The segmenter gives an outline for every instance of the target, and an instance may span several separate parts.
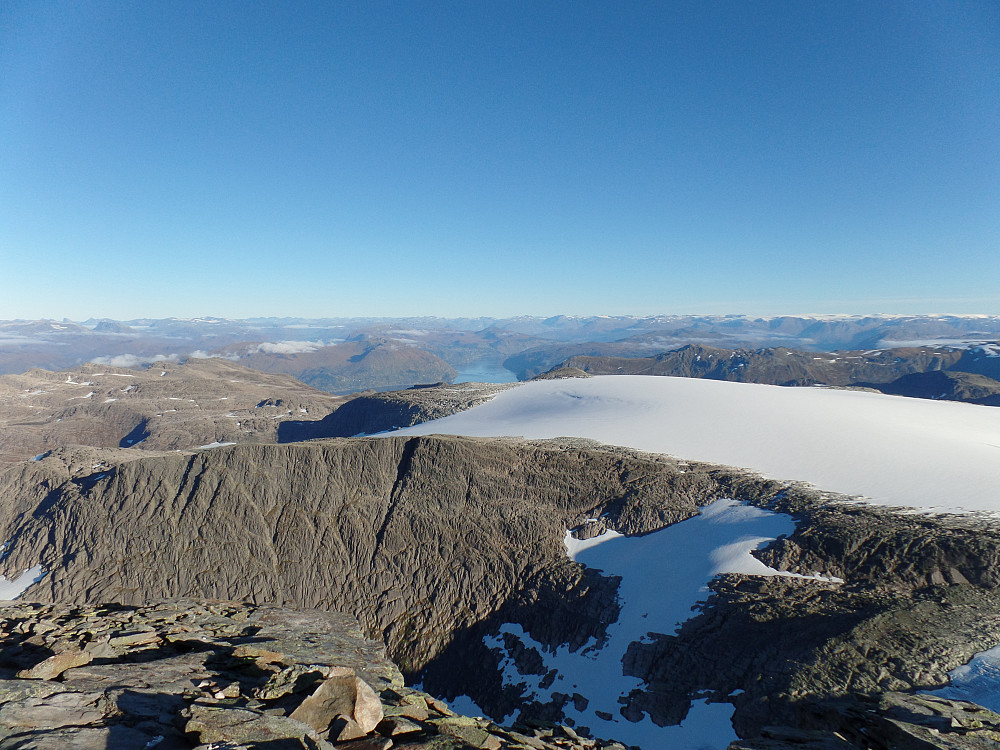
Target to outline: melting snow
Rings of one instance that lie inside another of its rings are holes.
[[[996,712],[1000,710],[1000,645],[991,649],[976,654],[970,662],[950,672],[950,686],[940,689],[928,693],[944,698],[974,702]]]
[[[40,564],[24,570],[16,579],[8,579],[0,574],[0,600],[12,600],[18,597],[30,586],[43,578],[45,573]],[[0,561],[9,554],[10,540],[0,545]]]
[[[732,705],[697,702],[680,726],[659,727],[648,717],[634,723],[622,718],[618,698],[643,685],[641,680],[623,675],[622,658],[631,642],[644,640],[650,632],[671,634],[692,615],[692,608],[708,596],[707,584],[717,573],[734,572],[767,575],[788,575],[765,565],[749,553],[780,535],[794,531],[792,518],[722,499],[703,509],[700,515],[651,534],[639,537],[625,537],[612,531],[584,542],[566,537],[568,553],[587,566],[621,578],[619,593],[621,608],[619,620],[608,629],[608,642],[602,647],[593,641],[576,653],[563,646],[549,653],[517,624],[501,625],[500,635],[486,638],[487,646],[501,650],[505,684],[524,684],[527,692],[546,702],[555,691],[566,694],[580,693],[590,699],[586,710],[577,710],[571,702],[565,708],[567,716],[588,727],[597,735],[647,747],[696,748],[724,748],[737,737],[730,723]],[[519,675],[504,645],[503,635],[514,636],[543,655],[546,672],[556,668],[558,676],[548,688],[540,687],[545,675]],[[594,712],[608,712],[613,718],[607,722]]]
[[[198,446],[196,449],[200,450],[203,449],[209,449],[228,446],[237,444],[234,442],[220,442],[216,441],[205,445]]]
[[[576,561],[579,554],[584,551],[607,541],[625,536],[612,529],[608,529],[601,534],[587,539],[578,539],[572,536],[571,530],[567,530],[563,540],[566,548],[568,557],[572,560]]]

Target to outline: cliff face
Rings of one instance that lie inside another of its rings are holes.
[[[0,476],[3,503],[0,538],[13,540],[2,566],[8,576],[39,563],[50,572],[29,592],[33,600],[140,603],[151,597],[197,596],[343,611],[355,613],[368,633],[381,635],[405,671],[417,672],[458,633],[500,609],[528,581],[545,586],[543,571],[570,569],[569,581],[583,581],[582,567],[567,561],[561,540],[564,530],[612,505],[635,507],[623,527],[647,530],[694,515],[711,482],[703,475],[676,475],[672,462],[593,448],[566,449],[504,441],[433,437],[319,442],[277,446],[229,446],[191,455],[165,454],[123,461],[123,452],[58,451],[40,461],[15,465]],[[582,622],[577,627],[593,630],[601,624]],[[677,488],[672,496],[662,494],[664,485]]]
[[[240,445],[187,454],[65,448],[37,462],[15,464],[0,472],[0,539],[9,541],[0,572],[9,578],[39,563],[48,572],[24,597],[38,602],[142,604],[154,599],[187,596],[344,612],[357,617],[365,633],[382,640],[405,674],[422,677],[427,690],[452,697],[465,693],[496,716],[520,707],[523,718],[560,720],[559,702],[539,706],[500,678],[500,654],[483,642],[505,623],[517,623],[544,647],[580,647],[618,618],[617,581],[567,559],[562,540],[566,528],[580,527],[580,535],[605,526],[630,535],[647,533],[690,518],[715,498],[728,497],[793,515],[799,527],[758,555],[774,567],[808,574],[816,571],[845,578],[844,584],[727,575],[715,582],[709,602],[674,635],[655,635],[632,647],[624,667],[647,684],[622,705],[623,719],[649,713],[658,724],[683,718],[696,692],[736,706],[734,721],[743,736],[758,736],[768,725],[809,723],[818,729],[836,731],[824,708],[830,701],[942,686],[948,672],[1000,639],[1000,531],[985,520],[906,516],[732,469],[652,456],[578,440],[526,441],[433,436],[319,441],[285,445]],[[529,670],[534,656],[525,650],[520,659]]]

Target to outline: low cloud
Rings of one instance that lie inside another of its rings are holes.
[[[256,352],[267,354],[286,354],[309,353],[323,347],[323,342],[293,341],[282,341],[280,342],[268,342],[260,344],[255,348]]]
[[[10,336],[0,335],[0,348],[17,348],[25,346],[38,345],[45,345],[52,343],[41,339],[30,338],[26,337]]]
[[[159,362],[177,362],[179,358],[176,354],[168,355],[159,354],[155,355],[143,355],[123,354],[121,355],[98,357],[91,360],[93,363],[108,366],[130,368],[138,368]]]

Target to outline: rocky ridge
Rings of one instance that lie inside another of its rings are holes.
[[[891,382],[906,374],[946,369],[960,361],[962,350],[932,347],[921,347],[860,351],[838,351],[827,353],[797,350],[781,347],[757,349],[726,349],[697,345],[688,345],[646,357],[572,357],[564,361],[560,366],[580,369],[590,374],[664,375],[780,385],[810,385],[821,384],[837,386]]]
[[[644,712],[663,724],[681,720],[698,694],[733,704],[740,736],[761,738],[774,724],[838,732],[815,718],[831,700],[878,701],[887,693],[926,690],[947,684],[947,672],[1000,640],[998,585],[1000,532],[990,519],[905,515],[746,472],[598,445],[586,440],[526,441],[433,437],[310,441],[304,444],[218,448],[193,454],[66,450],[0,471],[0,534],[11,542],[0,569],[8,577],[40,562],[48,573],[24,595],[38,601],[140,605],[151,597],[202,596],[351,612],[367,635],[381,639],[405,673],[439,696],[469,695],[493,716],[521,710],[521,720],[560,722],[559,702],[538,706],[500,679],[498,654],[483,642],[504,623],[517,623],[542,645],[580,647],[615,622],[617,581],[567,559],[561,540],[566,527],[583,536],[609,527],[626,534],[643,534],[686,520],[712,499],[727,497],[794,516],[797,531],[762,550],[761,558],[779,570],[840,576],[845,584],[732,576],[718,578],[702,611],[673,636],[655,635],[631,649],[627,667],[649,685],[621,706],[624,719]]]
[[[992,406],[1000,406],[1000,381],[981,375],[951,370],[916,373],[903,376],[889,383],[877,386],[880,391],[887,394],[942,400],[950,400]]]
[[[364,638],[352,618],[338,613],[284,609],[214,601],[174,599],[137,606],[114,604],[83,606],[8,603],[0,606],[0,747],[104,749],[279,748],[366,750],[397,748],[436,750],[555,750],[559,748],[624,748],[620,744],[583,739],[571,729],[552,726],[502,728],[487,720],[455,715],[443,702],[404,685],[398,669],[385,656],[383,645]]]

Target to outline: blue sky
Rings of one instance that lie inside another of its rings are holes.
[[[475,2],[241,3],[5,2],[0,5],[0,318],[37,317],[441,315],[876,312],[1000,312],[1000,2]]]

